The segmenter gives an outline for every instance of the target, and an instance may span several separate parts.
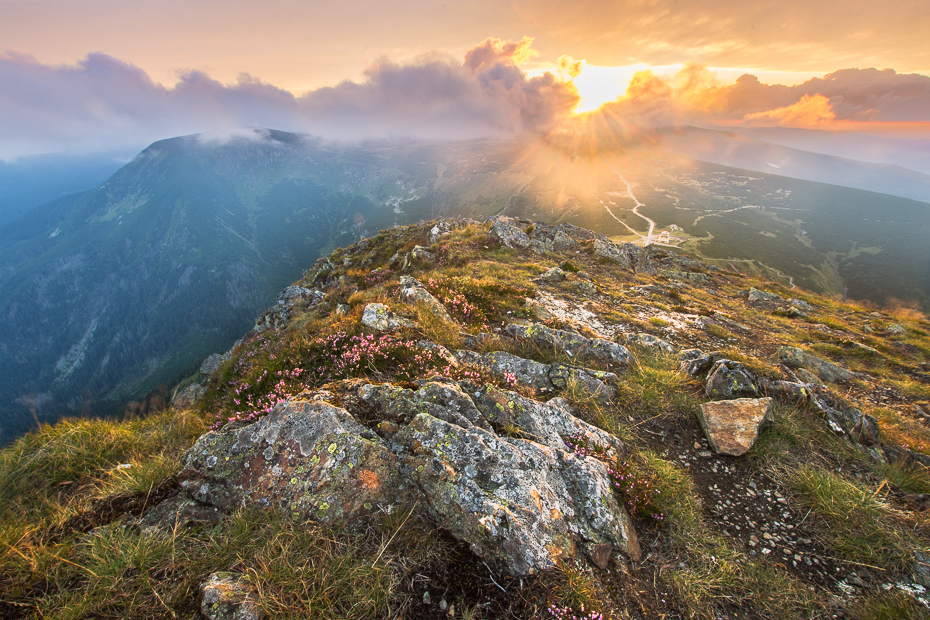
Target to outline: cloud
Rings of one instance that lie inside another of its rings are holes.
[[[762,84],[754,75],[745,74],[729,85],[720,85],[714,73],[700,64],[687,64],[673,76],[659,76],[648,70],[635,74],[624,96],[603,107],[601,113],[616,122],[643,127],[656,127],[718,121],[743,122],[748,125],[825,126],[835,121],[930,121],[930,77],[917,74],[899,74],[891,69],[845,69],[792,86]]]
[[[802,126],[818,126],[837,119],[829,98],[819,94],[812,96],[804,94],[798,102],[792,105],[762,112],[748,114],[742,118],[748,125],[767,126],[775,126],[780,125],[797,127]]]
[[[214,136],[232,135],[239,127],[264,127],[310,133],[333,139],[370,139],[397,136],[428,138],[470,138],[552,130],[569,115],[580,100],[573,86],[549,73],[531,78],[517,65],[533,54],[530,37],[516,42],[488,39],[468,50],[462,63],[445,56],[429,55],[409,64],[397,64],[383,58],[368,67],[363,80],[315,90],[299,96],[242,73],[235,84],[223,84],[198,71],[186,72],[172,89],[157,84],[141,69],[102,53],[91,54],[75,65],[46,66],[24,51],[9,51],[0,55],[0,73],[4,86],[0,93],[0,159],[41,152],[87,151],[144,146],[152,141],[183,134],[210,132]]]

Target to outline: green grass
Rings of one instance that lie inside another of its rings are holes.
[[[192,411],[165,411],[154,415],[120,422],[112,420],[90,419],[67,419],[40,431],[23,436],[0,453],[0,519],[7,521],[26,517],[32,521],[67,513],[68,497],[74,489],[90,485],[96,489],[95,496],[146,491],[178,468],[180,457],[194,439],[207,428],[204,419]]]
[[[787,403],[776,401],[773,407],[774,422],[761,434],[747,456],[762,467],[776,467],[783,468],[809,460],[816,454],[819,448],[825,445],[829,446],[835,443],[835,439],[827,433],[821,420],[808,411]]]
[[[794,472],[790,479],[790,485],[797,495],[801,504],[811,509],[822,525],[819,529],[821,536],[826,543],[840,558],[884,570],[895,569],[906,569],[913,559],[914,551],[920,544],[917,538],[898,523],[898,518],[892,509],[879,498],[877,493],[828,471],[805,465]]]
[[[862,600],[853,605],[849,611],[852,620],[925,620],[930,617],[930,612],[911,596],[899,590],[889,592],[885,592],[878,594],[869,594]]]
[[[637,362],[624,375],[616,399],[619,415],[637,420],[657,416],[688,417],[696,414],[698,403],[697,390],[690,378],[679,366],[675,356],[649,348],[641,347],[633,347],[632,352]]]

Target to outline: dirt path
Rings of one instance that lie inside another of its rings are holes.
[[[634,202],[636,206],[631,210],[634,214],[643,219],[650,225],[646,236],[639,235],[643,242],[644,246],[651,244],[655,226],[655,222],[638,211],[640,207],[645,206],[645,204],[640,202],[633,193],[631,185],[615,167],[604,157],[604,161],[626,186],[628,195]],[[624,225],[635,234],[640,235],[638,233],[624,223]],[[613,213],[608,210],[615,219],[618,219]]]

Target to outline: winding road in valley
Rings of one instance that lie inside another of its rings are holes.
[[[631,185],[623,176],[606,158],[602,156],[605,162],[626,186],[628,196],[634,201],[635,207],[631,210],[634,214],[643,219],[649,224],[648,234],[644,236],[631,228],[614,215],[606,205],[604,205],[612,217],[617,220],[633,233],[639,235],[643,242],[644,246],[652,244],[652,239],[655,227],[655,222],[638,211],[639,208],[646,205],[640,202],[633,193]]]

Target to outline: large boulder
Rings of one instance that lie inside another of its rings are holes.
[[[183,496],[226,513],[242,506],[274,506],[288,514],[325,521],[357,522],[366,515],[420,506],[445,530],[468,544],[480,558],[514,575],[525,575],[583,555],[602,566],[609,551],[638,559],[641,552],[628,514],[612,492],[613,480],[602,461],[570,451],[563,441],[566,436],[583,436],[616,454],[623,448],[618,439],[574,417],[565,401],[538,402],[515,393],[486,386],[468,394],[452,381],[432,381],[415,390],[390,385],[350,384],[341,400],[346,408],[298,397],[279,404],[270,415],[247,426],[231,425],[201,437],[187,454],[181,475]]]
[[[343,409],[321,401],[291,400],[274,408],[271,414],[250,425],[239,427],[228,425],[224,430],[204,434],[187,453],[180,477],[186,493],[196,501],[224,512],[251,505],[279,505],[289,513],[326,522],[383,508],[389,510],[399,501],[406,503],[412,499],[410,486],[400,475],[398,458],[374,432],[359,423]]]
[[[739,399],[701,403],[699,419],[710,446],[716,453],[734,456],[740,456],[746,453],[755,443],[762,429],[774,421],[771,398],[753,399]]]

